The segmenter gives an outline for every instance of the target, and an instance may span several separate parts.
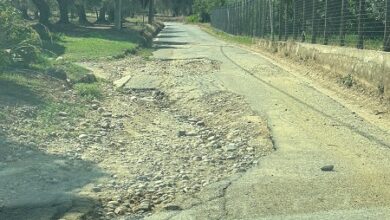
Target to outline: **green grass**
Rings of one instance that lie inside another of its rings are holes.
[[[200,25],[203,30],[212,35],[223,40],[230,42],[242,44],[247,45],[253,44],[253,42],[252,37],[248,36],[238,35],[232,35],[222,31],[215,29],[209,25],[203,24],[201,25]]]
[[[103,57],[108,57],[117,56],[124,53],[129,50],[134,50],[137,46],[137,44],[124,41],[119,41],[106,39],[96,38],[86,38],[78,37],[64,36],[62,44],[65,48],[65,52],[64,57],[65,59],[73,61],[90,60]]]
[[[13,122],[15,115],[14,109],[24,106],[30,106],[37,110],[33,115],[25,116],[34,121],[25,126],[26,131],[32,131],[36,135],[47,135],[47,133],[61,129],[61,119],[58,114],[61,112],[67,112],[70,123],[75,123],[78,116],[83,116],[86,109],[85,100],[83,97],[77,97],[74,99],[63,99],[62,96],[63,92],[56,89],[62,84],[59,82],[53,81],[41,74],[39,75],[33,75],[39,73],[0,72],[0,120],[3,123]],[[8,106],[8,108],[4,108],[2,107]]]
[[[102,97],[102,92],[98,83],[89,84],[83,83],[79,83],[74,86],[74,88],[80,96],[90,99],[96,98],[98,99]]]
[[[35,119],[36,129],[36,133],[40,135],[45,136],[49,133],[57,131],[63,129],[63,119],[59,116],[59,112],[66,112],[69,124],[73,125],[77,123],[78,118],[83,117],[86,111],[86,107],[80,103],[65,103],[49,102],[41,106],[39,110]],[[72,133],[68,131],[67,135],[72,135]]]

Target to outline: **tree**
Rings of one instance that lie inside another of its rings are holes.
[[[87,24],[89,23],[87,19],[86,12],[87,1],[85,0],[77,0],[75,3],[75,7],[77,10],[78,17],[79,19],[79,23],[82,24]]]
[[[115,11],[115,27],[118,31],[119,30],[122,28],[122,0],[115,0],[114,4],[116,5],[114,5]]]
[[[46,0],[32,0],[32,1],[38,10],[39,12],[39,22],[43,24],[49,24],[50,10],[50,8]]]
[[[148,23],[151,24],[154,22],[154,0],[149,0],[149,12],[148,19]]]
[[[69,10],[69,5],[74,1],[70,0],[57,0],[60,13],[60,20],[57,22],[63,24],[68,24],[69,22],[69,14],[68,16]]]

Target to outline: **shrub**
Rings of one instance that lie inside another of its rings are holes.
[[[39,58],[38,54],[39,54],[41,46],[39,35],[24,21],[20,12],[9,4],[7,1],[0,1],[0,6],[0,69],[10,65],[27,65],[35,61]]]
[[[192,16],[188,16],[186,19],[187,22],[190,23],[196,23],[200,21],[199,16],[197,15],[190,15]]]

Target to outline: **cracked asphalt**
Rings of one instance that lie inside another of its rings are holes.
[[[303,80],[276,63],[259,54],[219,40],[204,32],[197,26],[174,23],[169,23],[154,42],[158,49],[154,54],[154,58],[168,60],[206,58],[221,61],[221,68],[216,77],[225,89],[244,96],[252,108],[268,120],[276,150],[273,154],[261,160],[258,166],[245,173],[215,184],[193,197],[181,198],[176,201],[184,210],[161,211],[147,219],[390,219],[390,127],[388,123],[380,127],[360,116],[352,109],[346,107],[340,98],[331,97],[316,89],[317,85]],[[334,172],[324,172],[319,168],[330,164],[335,166]]]

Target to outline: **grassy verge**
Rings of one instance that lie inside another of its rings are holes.
[[[253,38],[249,36],[233,35],[227,33],[216,29],[212,27],[208,24],[198,24],[202,29],[208,33],[221,39],[226,41],[240,44],[249,45],[253,44]],[[377,50],[382,50],[383,44],[383,39],[377,38],[366,38],[364,41],[364,49]],[[345,47],[356,48],[358,40],[358,35],[346,35],[345,43]],[[335,46],[339,46],[339,40],[338,36],[333,35],[328,37],[328,45]],[[321,36],[317,36],[317,44],[321,44],[324,42],[324,38]],[[311,42],[311,35],[306,35],[306,42]],[[266,39],[270,39],[270,36],[266,36],[265,40]],[[278,39],[278,35],[275,35],[275,39]]]
[[[66,112],[69,118],[75,118],[83,115],[86,110],[86,105],[87,101],[80,98],[69,95],[65,95],[64,90],[67,90],[61,86],[64,83],[60,80],[55,80],[42,74],[34,74],[22,72],[0,72],[0,123],[12,123],[26,117],[32,122],[25,125],[26,132],[33,132],[36,136],[45,135],[59,129],[61,125],[59,114],[61,112]],[[20,115],[22,113],[25,115]]]
[[[240,44],[249,45],[253,44],[253,40],[252,37],[239,35],[232,35],[222,31],[216,29],[212,27],[208,24],[199,24],[200,27],[206,32],[220,39],[224,40],[228,42],[238,43]]]

